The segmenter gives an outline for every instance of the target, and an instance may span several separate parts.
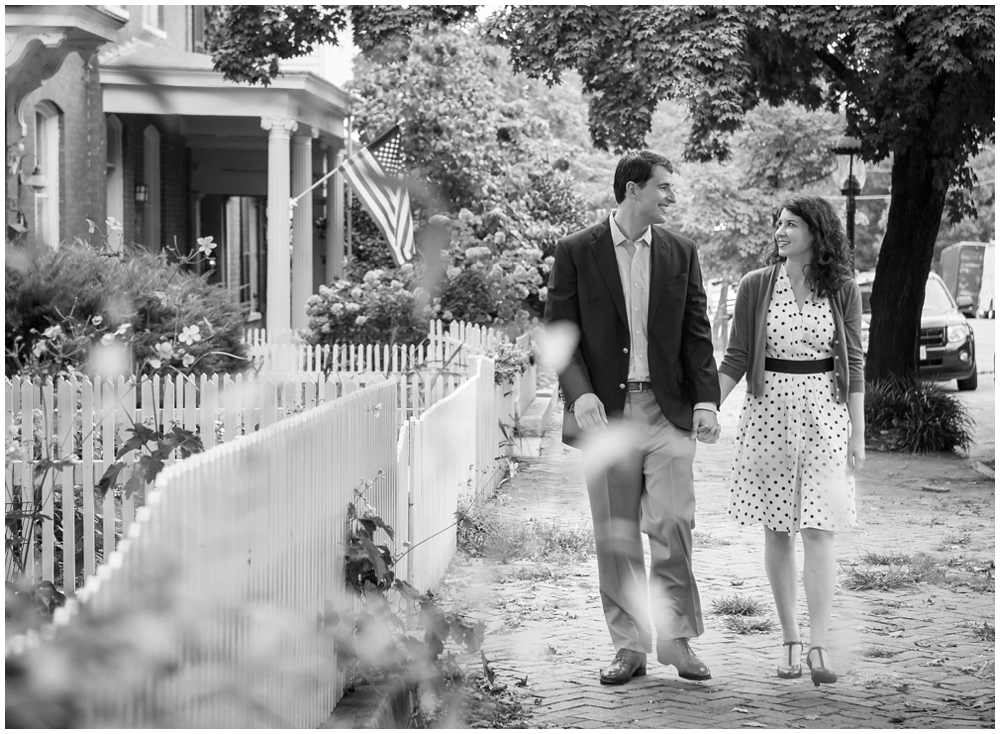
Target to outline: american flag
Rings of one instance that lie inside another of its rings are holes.
[[[400,176],[402,169],[401,134],[400,128],[397,123],[389,130],[349,159],[343,166],[344,174],[368,212],[387,238],[395,260],[400,265],[412,259],[414,254],[413,222],[408,191]]]

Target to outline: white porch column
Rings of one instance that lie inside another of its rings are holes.
[[[292,263],[291,324],[293,329],[303,329],[307,328],[306,301],[312,295],[313,277],[313,193],[311,192],[298,199],[291,213],[292,219]],[[312,140],[317,132],[313,128],[305,127],[292,137],[292,195],[297,197],[312,185]]]
[[[344,276],[345,239],[344,235],[345,219],[345,206],[344,175],[339,171],[332,176],[327,188],[326,269],[326,280],[328,284]],[[343,162],[345,157],[343,149],[334,155],[328,151],[328,166],[335,167],[340,166]]]
[[[291,281],[289,209],[290,195],[290,135],[297,127],[296,121],[290,118],[262,117],[260,126],[268,131],[267,266],[266,324],[268,340],[272,342],[288,338],[291,325]]]

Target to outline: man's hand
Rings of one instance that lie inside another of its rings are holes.
[[[573,410],[577,423],[581,430],[588,432],[599,430],[607,427],[608,421],[603,404],[595,393],[586,393],[577,398],[573,405]]]
[[[707,444],[712,444],[716,443],[719,437],[721,430],[716,413],[710,410],[700,409],[695,409],[693,415],[692,428],[690,436],[691,441],[696,439]]]

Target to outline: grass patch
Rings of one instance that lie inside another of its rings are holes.
[[[952,585],[965,586],[974,591],[982,593],[987,593],[995,591],[995,579],[992,575],[980,574],[963,574],[959,577],[955,578],[949,580]]]
[[[910,563],[910,555],[894,552],[882,553],[869,551],[864,553],[861,559],[862,564],[873,566],[901,566]]]
[[[908,559],[908,563],[898,566],[889,565],[863,566],[850,566],[842,585],[847,589],[858,591],[874,590],[883,591],[905,588],[921,582],[932,583],[941,583],[945,581],[945,572],[932,557],[923,554],[916,554]]]
[[[885,571],[881,568],[867,569],[851,568],[844,582],[844,587],[850,590],[861,591],[873,590],[886,591],[903,588],[913,585],[915,582],[911,575],[903,570],[891,568]]]
[[[566,558],[577,560],[584,560],[594,554],[596,550],[593,530],[589,523],[585,525],[576,527],[563,527],[553,522],[547,523],[542,522],[533,524],[534,536],[540,545],[537,553],[538,557],[555,559]]]
[[[958,535],[953,535],[947,536],[943,539],[942,543],[938,548],[939,551],[946,551],[950,550],[955,546],[963,547],[969,545],[972,541],[972,536],[970,532],[964,532]]]
[[[754,598],[738,594],[733,594],[735,595],[723,597],[712,602],[712,609],[714,613],[722,615],[750,617],[760,615],[764,610],[763,604]]]
[[[569,575],[567,571],[559,567],[541,566],[519,566],[514,569],[503,577],[503,581],[556,581],[564,579]]]
[[[457,513],[457,542],[459,549],[471,556],[484,558],[503,564],[516,560],[578,561],[585,560],[595,553],[593,530],[589,525],[575,527],[565,527],[553,522],[526,523],[519,513],[492,499],[477,506],[462,506]]]
[[[767,633],[775,630],[777,626],[774,620],[769,617],[753,616],[743,616],[729,615],[724,618],[724,624],[731,631],[741,635]]]
[[[900,654],[900,651],[895,651],[884,648],[880,648],[872,646],[867,648],[862,652],[862,656],[869,659],[888,659]]]
[[[726,546],[731,545],[731,541],[723,538],[714,538],[710,532],[704,532],[695,530],[692,534],[695,547],[709,547]]]
[[[893,689],[906,694],[910,689],[910,684],[901,678],[898,674],[886,673],[879,673],[875,674],[858,676],[855,682],[863,688],[868,690],[881,689]]]

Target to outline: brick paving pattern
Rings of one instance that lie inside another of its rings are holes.
[[[597,671],[615,655],[600,607],[596,561],[572,563],[549,579],[540,574],[516,574],[539,565],[519,563],[495,566],[480,560],[459,560],[441,586],[445,597],[477,610],[488,626],[484,651],[499,676],[513,688],[519,678],[529,728],[993,728],[995,707],[994,650],[994,482],[977,474],[969,462],[948,454],[925,457],[872,454],[858,482],[859,525],[855,533],[839,535],[838,554],[841,566],[834,610],[833,654],[840,682],[816,689],[808,679],[780,680],[773,673],[782,640],[763,567],[762,530],[737,526],[727,516],[729,462],[743,390],[742,385],[722,412],[723,438],[714,446],[699,444],[695,466],[698,503],[695,560],[705,616],[706,632],[693,647],[714,672],[711,682],[688,683],[650,656],[647,676],[621,686],[601,686]],[[504,492],[503,503],[529,522],[559,523],[563,527],[589,527],[590,517],[578,452],[559,443],[560,408],[556,408],[542,441],[540,457],[520,459],[519,472]],[[848,572],[867,553],[926,554],[938,562],[939,578],[892,590],[851,591],[842,587]],[[713,601],[737,594],[761,601],[775,628],[765,633],[741,634],[728,630],[723,617],[713,612]],[[800,589],[800,623],[805,637],[808,633],[805,599]]]

